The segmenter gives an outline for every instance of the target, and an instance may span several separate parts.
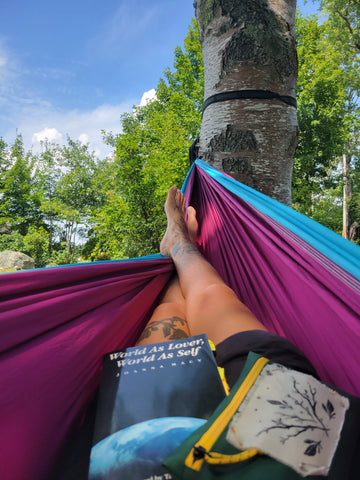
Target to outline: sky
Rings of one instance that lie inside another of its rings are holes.
[[[101,131],[117,133],[121,131],[120,114],[131,111],[134,105],[138,105],[151,95],[166,68],[172,67],[175,47],[182,44],[194,15],[193,0],[64,0],[60,1],[42,0],[0,0],[0,136],[10,145],[15,139],[17,133],[22,134],[26,150],[40,151],[40,141],[46,139],[61,144],[65,143],[68,135],[73,139],[89,144],[98,156],[103,157],[111,151],[104,143]],[[316,11],[314,3],[310,0],[304,5],[304,0],[298,0],[298,6],[304,14]]]

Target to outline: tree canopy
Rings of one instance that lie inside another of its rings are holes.
[[[59,263],[68,263],[76,260],[75,244],[77,240],[89,230],[89,220],[93,211],[102,200],[102,191],[96,188],[96,179],[98,175],[99,166],[93,153],[89,152],[88,146],[75,142],[69,138],[67,145],[61,146],[45,142],[42,146],[42,152],[37,155],[24,151],[22,137],[18,135],[13,144],[8,146],[2,139],[1,143],[2,167],[0,181],[0,248],[21,251],[33,257],[38,267],[52,261]]]
[[[98,159],[88,146],[68,138],[66,145],[43,142],[40,153],[26,152],[21,134],[9,145],[0,137],[0,249],[20,250],[34,257],[37,267],[53,262],[59,264],[98,259],[125,258],[157,253],[160,239],[166,226],[163,205],[168,187],[183,183],[189,167],[188,149],[200,132],[203,99],[204,73],[200,41],[196,23],[193,19],[183,46],[175,48],[173,69],[168,68],[158,82],[155,99],[144,106],[137,106],[120,118],[121,133],[104,132],[104,141],[113,148],[113,154],[103,159]],[[341,234],[342,230],[343,204],[347,204],[353,241],[359,242],[360,206],[359,107],[359,19],[358,2],[324,1],[320,4],[328,16],[320,19],[317,15],[305,17],[298,12],[296,26],[299,68],[297,101],[300,134],[293,175],[293,207]],[[343,173],[341,162],[346,157],[348,166],[347,173]]]

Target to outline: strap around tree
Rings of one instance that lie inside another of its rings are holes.
[[[276,99],[281,101],[296,108],[297,104],[296,98],[289,96],[284,95],[280,95],[274,92],[266,90],[239,90],[237,91],[231,91],[215,94],[207,98],[204,103],[202,113],[204,113],[205,109],[210,105],[214,103],[236,99]]]

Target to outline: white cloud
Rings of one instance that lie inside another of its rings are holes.
[[[83,133],[79,135],[78,139],[82,145],[84,145],[88,143],[89,143],[89,138],[87,134]]]
[[[39,132],[35,133],[34,134],[32,138],[32,142],[39,142],[47,140],[50,142],[55,142],[60,143],[63,139],[62,134],[55,128],[45,128]]]
[[[151,89],[151,90],[144,92],[141,99],[139,106],[144,106],[152,101],[156,100],[157,98],[155,89]]]
[[[40,142],[46,139],[61,144],[65,143],[67,136],[74,140],[78,140],[82,143],[89,143],[91,149],[100,157],[105,157],[111,150],[108,146],[104,144],[102,131],[117,133],[121,131],[120,117],[123,113],[131,111],[132,107],[136,102],[130,100],[117,105],[113,105],[103,104],[92,110],[86,111],[75,110],[67,111],[59,111],[49,105],[40,104],[24,105],[22,110],[18,116],[17,129],[23,136],[25,148],[28,149],[33,148],[34,153],[40,150]],[[7,142],[12,142],[17,132],[13,129],[8,131],[4,137]]]

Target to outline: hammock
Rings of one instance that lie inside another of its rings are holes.
[[[102,262],[28,271],[0,276],[0,386],[0,477],[9,480],[44,480],[55,477],[50,474],[62,449],[80,426],[87,408],[98,387],[103,356],[106,352],[133,345],[142,331],[173,271],[172,260],[156,255],[131,260]],[[198,244],[204,254],[243,301],[270,331],[285,336],[305,352],[317,369],[321,378],[352,394],[360,395],[360,322],[360,248],[289,208],[245,186],[198,160],[191,169],[183,187],[188,202],[196,207],[200,224]]]

